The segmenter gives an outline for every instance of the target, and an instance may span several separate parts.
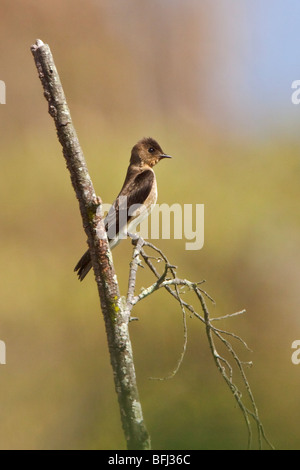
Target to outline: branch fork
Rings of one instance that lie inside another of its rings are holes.
[[[130,315],[134,306],[163,287],[179,304],[182,315],[183,327],[183,347],[177,363],[173,371],[166,377],[158,379],[163,380],[174,377],[181,366],[187,347],[187,326],[186,315],[187,311],[204,324],[209,346],[215,364],[233,395],[244,416],[248,431],[248,448],[252,446],[252,429],[250,418],[254,420],[257,427],[258,442],[261,449],[263,439],[268,446],[272,447],[265,434],[251,389],[244,370],[244,365],[251,364],[240,360],[229,339],[236,340],[249,350],[248,346],[238,335],[214,326],[213,322],[243,314],[245,310],[216,318],[211,318],[204,299],[214,300],[199,286],[205,281],[195,282],[178,278],[176,274],[176,268],[159,248],[137,236],[130,234],[134,248],[130,265],[127,295],[125,299],[121,296],[103,221],[101,199],[96,196],[83,154],[72,121],[70,113],[59,77],[49,46],[38,39],[31,49],[47,102],[50,115],[52,116],[78,201],[84,229],[88,239],[88,243],[106,329],[107,338],[116,391],[118,398],[122,424],[128,449],[150,450],[150,438],[145,425],[137,387],[133,356],[128,327],[130,321],[136,319]],[[154,275],[156,281],[136,295],[135,291],[138,267],[142,266],[141,258]],[[250,403],[250,408],[245,405],[241,391],[233,380],[234,368],[229,361],[219,353],[216,344],[217,340],[225,347],[237,370],[244,386]],[[194,293],[202,313],[198,313],[194,307],[183,299],[180,288],[187,288]],[[153,262],[164,262],[164,271],[160,273]],[[147,254],[148,249],[152,251],[152,255]]]

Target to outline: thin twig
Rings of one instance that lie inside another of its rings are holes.
[[[139,252],[147,264],[159,280],[151,287],[150,285],[150,290],[153,289],[152,293],[159,288],[163,283],[169,269],[174,279],[176,279],[176,268],[174,265],[170,264],[167,258],[163,252],[152,244],[143,240],[141,247]],[[183,361],[186,351],[188,338],[187,333],[186,313],[185,308],[185,303],[181,298],[179,292],[178,287],[175,283],[175,291],[168,285],[164,285],[168,291],[168,292],[173,294],[180,304],[182,314],[183,328],[183,343],[182,350],[178,359],[177,364],[173,370],[168,376],[161,378],[151,378],[158,380],[166,380],[171,378],[175,376],[179,369]],[[163,275],[159,275],[152,262],[152,258],[158,261],[163,260],[165,263],[165,270]],[[156,257],[146,255],[146,254],[143,248],[145,245],[152,248],[155,251],[160,254],[160,258],[157,259]],[[139,301],[137,296],[132,299],[132,305],[135,305]],[[136,245],[136,238],[131,234],[128,235],[132,238],[132,243]]]
[[[139,252],[146,264],[153,273],[157,279],[153,284],[148,287],[143,289],[140,293],[132,298],[132,305],[135,305],[149,296],[159,289],[164,288],[179,302],[183,313],[185,334],[183,351],[177,366],[173,372],[168,376],[158,380],[162,380],[173,377],[181,365],[187,344],[186,309],[205,325],[208,342],[216,366],[232,393],[243,415],[248,431],[248,448],[252,448],[253,435],[252,426],[249,418],[253,419],[257,425],[258,445],[262,449],[262,439],[273,450],[273,446],[267,438],[262,424],[259,417],[258,411],[250,385],[244,370],[244,366],[251,366],[252,362],[241,361],[230,342],[223,336],[227,336],[239,342],[249,351],[251,351],[246,342],[239,336],[234,333],[215,327],[212,322],[231,318],[245,313],[245,310],[222,316],[211,319],[204,297],[207,297],[211,302],[215,303],[211,296],[199,286],[204,282],[192,282],[186,279],[177,278],[175,268],[169,261],[165,255],[161,250],[151,243],[144,241]],[[234,368],[230,362],[218,353],[216,345],[215,339],[220,341],[225,347],[232,357],[236,365],[250,401],[252,410],[247,407],[244,403],[243,394],[234,381]],[[198,313],[193,306],[182,299],[179,289],[179,287],[186,287],[194,292],[197,298],[200,303],[203,316]],[[146,253],[145,248],[149,248],[159,254],[159,259],[161,259],[166,263],[162,274],[155,267],[152,260],[157,260],[156,256],[151,256]],[[167,279],[168,271],[172,274],[173,279]]]
[[[242,311],[241,309],[241,311],[230,314],[228,314],[224,316],[217,317],[211,318],[210,322],[217,321],[218,321],[234,317],[235,316],[241,315],[247,312],[246,311],[244,308]]]
[[[138,267],[140,263],[139,258],[140,252],[142,248],[144,242],[142,238],[138,238],[138,239],[135,244],[135,247],[133,251],[132,260],[130,264],[129,279],[128,284],[127,301],[126,299],[128,311],[129,310],[130,312],[134,304],[133,302],[135,286],[136,284],[136,279]]]

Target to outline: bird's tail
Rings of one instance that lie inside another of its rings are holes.
[[[91,259],[89,250],[87,250],[83,256],[81,258],[73,270],[78,273],[77,274],[80,281],[82,281],[88,273],[92,267]]]

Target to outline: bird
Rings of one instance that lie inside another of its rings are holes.
[[[127,234],[135,230],[136,226],[142,222],[151,212],[157,200],[157,186],[155,174],[153,168],[160,160],[173,157],[164,153],[158,142],[151,137],[144,137],[135,144],[131,151],[131,156],[125,179],[121,190],[112,205],[104,221],[106,231],[110,248],[113,249],[122,239],[127,237]],[[74,269],[77,274],[80,281],[84,279],[92,267],[90,252],[87,250],[77,263]]]

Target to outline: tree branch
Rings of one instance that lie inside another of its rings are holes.
[[[140,239],[139,240],[139,253],[142,257],[147,265],[158,280],[148,287],[143,289],[138,295],[131,297],[131,306],[135,305],[149,296],[159,289],[164,287],[180,304],[181,308],[185,313],[185,309],[189,310],[193,316],[202,322],[205,326],[209,347],[218,370],[222,376],[234,397],[243,415],[248,431],[248,448],[252,447],[253,434],[250,418],[256,423],[259,448],[262,448],[263,439],[267,445],[273,449],[272,445],[266,436],[263,426],[260,420],[255,400],[248,380],[244,369],[244,365],[251,366],[251,362],[242,362],[231,344],[224,336],[228,336],[238,341],[249,351],[250,350],[245,341],[237,335],[231,332],[217,328],[212,323],[213,321],[222,320],[245,313],[245,310],[231,314],[211,319],[204,297],[205,296],[214,303],[213,299],[203,290],[198,286],[205,281],[198,282],[194,282],[176,277],[176,270],[175,266],[171,265],[167,258],[161,250],[152,244]],[[247,393],[252,409],[250,409],[245,405],[243,396],[240,389],[233,380],[234,368],[229,361],[218,352],[215,340],[219,340],[233,359]],[[185,287],[194,292],[200,304],[203,316],[198,313],[193,306],[182,299],[182,294],[179,290],[179,287]],[[168,376],[161,380],[167,379],[173,377],[181,365],[186,348],[187,340],[187,327],[185,321],[184,326],[184,347],[179,361],[174,371]],[[165,264],[163,272],[159,273],[152,261],[153,259],[159,261],[163,260]],[[147,254],[143,247],[148,247],[160,255],[158,259]],[[173,278],[167,279],[167,272],[171,272]],[[134,290],[134,285],[130,286],[132,293]],[[133,242],[136,244],[136,238]]]
[[[77,137],[59,78],[49,47],[39,40],[31,48],[49,107],[49,113],[53,118],[70,174],[72,183],[78,199],[84,228],[86,233],[104,318],[111,361],[121,414],[121,418],[128,449],[150,449],[150,439],[145,426],[138,394],[132,351],[128,328],[132,309],[139,302],[161,288],[165,288],[180,305],[183,320],[184,336],[183,347],[175,369],[165,379],[173,377],[177,372],[183,360],[187,345],[187,333],[186,310],[205,325],[207,340],[216,366],[229,388],[242,412],[248,431],[248,448],[252,446],[252,427],[250,417],[256,422],[259,447],[262,448],[263,440],[272,448],[265,434],[251,388],[243,367],[252,363],[241,361],[228,339],[236,340],[249,350],[244,340],[234,333],[214,327],[213,322],[242,314],[245,310],[211,319],[205,300],[205,296],[213,303],[213,299],[199,286],[205,281],[195,282],[178,278],[176,274],[176,268],[159,248],[137,236],[130,235],[135,246],[130,265],[127,299],[121,297],[103,221],[100,198],[96,196]],[[155,276],[157,280],[135,296],[135,291],[138,267],[142,266],[140,256]],[[182,298],[184,292],[179,288],[186,288],[194,293],[203,313],[198,313],[194,307]],[[234,380],[234,373],[237,369],[251,407],[246,406],[240,389]],[[217,351],[217,341],[225,348],[234,365]],[[164,269],[161,274],[154,265],[155,260],[164,262]],[[152,249],[156,256],[149,256],[144,249]]]
[[[128,328],[130,313],[120,295],[118,283],[102,217],[101,200],[96,195],[87,168],[83,153],[79,143],[57,70],[49,46],[38,39],[31,49],[49,108],[49,112],[54,120],[58,136],[71,177],[72,184],[78,200],[84,228],[88,239],[88,244],[98,289],[102,311],[104,318],[112,368],[114,377],[115,386],[118,397],[122,423],[128,449],[150,449],[150,438],[145,426],[136,381],[136,377]]]

